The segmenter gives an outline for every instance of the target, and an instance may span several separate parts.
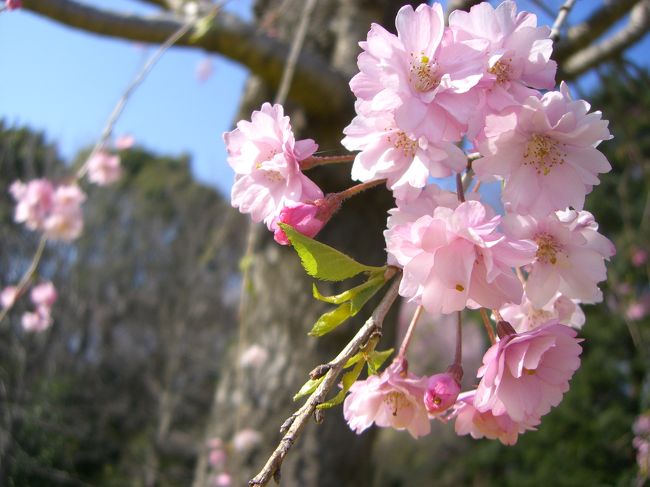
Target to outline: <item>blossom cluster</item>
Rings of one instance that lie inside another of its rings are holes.
[[[344,405],[344,416],[357,434],[374,424],[408,430],[415,438],[429,432],[429,419],[455,420],[457,433],[515,443],[519,434],[537,427],[545,414],[559,404],[580,361],[581,346],[576,332],[586,320],[579,305],[602,301],[598,283],[606,279],[605,261],[616,253],[613,244],[599,232],[594,216],[583,209],[585,198],[611,166],[596,146],[611,137],[607,121],[584,100],[574,100],[564,82],[555,90],[556,63],[551,59],[553,45],[548,27],[537,25],[536,15],[518,11],[514,1],[505,1],[496,8],[484,1],[467,11],[453,11],[446,26],[441,4],[401,7],[395,20],[396,35],[373,23],[358,58],[359,71],[350,82],[355,101],[356,116],[344,130],[343,147],[354,152],[351,178],[362,183],[347,191],[383,183],[396,199],[384,232],[388,263],[402,269],[399,294],[434,316],[468,309],[491,309],[499,334],[485,354],[477,388],[460,394],[461,364],[456,362],[445,372],[426,377],[413,376],[401,355],[384,372],[353,384]],[[272,230],[278,243],[289,243],[278,223],[285,222],[313,237],[339,207],[343,193],[326,195],[302,172],[327,160],[314,155],[318,145],[310,139],[296,141],[282,106],[266,104],[247,121],[240,121],[234,131],[224,134],[229,163],[236,173],[231,204]],[[492,181],[501,181],[502,214],[479,199],[478,185]],[[435,180],[455,176],[457,192],[444,191]]]
[[[24,330],[28,332],[40,332],[49,328],[52,324],[51,309],[57,299],[58,295],[54,285],[48,281],[39,284],[33,287],[30,293],[30,299],[35,308],[34,311],[28,311],[23,314],[21,322]],[[9,286],[4,288],[0,294],[0,306],[4,309],[8,309],[12,307],[17,299],[20,291],[18,287],[14,286]]]

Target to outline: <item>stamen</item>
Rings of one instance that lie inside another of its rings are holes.
[[[547,233],[540,233],[535,236],[535,241],[538,246],[536,257],[539,262],[544,263],[557,264],[557,253],[563,251],[561,244],[558,243],[553,236]]]
[[[491,68],[489,68],[488,72],[496,76],[496,80],[497,84],[503,84],[510,81],[511,70],[510,66],[511,58],[504,59],[502,58],[495,63]]]
[[[388,136],[387,139],[389,142],[393,144],[396,149],[400,149],[406,157],[411,158],[415,156],[418,146],[418,141],[409,138],[404,132],[400,131],[392,136]]]
[[[423,92],[429,91],[437,87],[440,83],[440,79],[437,75],[437,65],[436,61],[431,59],[422,52],[418,58],[412,52],[411,55],[409,80],[414,88],[418,91]]]
[[[565,145],[556,141],[550,137],[545,135],[533,134],[527,145],[523,155],[524,159],[524,165],[532,166],[538,174],[548,175],[553,167],[564,164],[567,153],[564,151]]]

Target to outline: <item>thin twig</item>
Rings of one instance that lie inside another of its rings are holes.
[[[106,123],[99,139],[95,145],[86,161],[79,169],[76,174],[76,178],[79,179],[83,177],[87,171],[88,167],[88,161],[100,150],[105,146],[113,131],[115,124],[121,115],[129,99],[136,89],[146,78],[155,65],[164,54],[170,48],[180,39],[197,23],[199,19],[194,19],[184,24],[165,41],[147,61],[123,93],[115,106]],[[214,14],[219,8],[217,5],[209,15]]]
[[[11,305],[4,308],[0,311],[0,323],[2,322],[17,300],[23,293],[28,285],[33,275],[37,269],[43,254],[46,244],[48,240],[46,236],[42,235],[40,239],[37,249],[28,268],[21,278],[21,279],[16,287],[15,297],[14,301]]]
[[[336,384],[346,362],[358,352],[372,337],[381,332],[384,319],[397,296],[400,282],[400,275],[398,271],[394,281],[370,317],[361,328],[354,337],[329,365],[331,366],[320,385],[301,408],[291,417],[288,429],[261,471],[249,482],[249,486],[265,486],[279,470],[284,459],[319,404],[323,403],[330,391]]]
[[[489,317],[485,308],[480,308],[480,314],[485,328],[489,338],[491,344],[493,345],[496,343],[496,339],[494,331]]]
[[[287,61],[284,69],[278,90],[276,94],[275,103],[284,104],[288,95],[293,79],[297,62],[304,43],[305,38],[311,15],[316,4],[316,0],[307,0],[303,8],[298,28],[294,36]]]
[[[373,187],[382,185],[386,183],[386,179],[382,179],[378,180],[374,180],[359,184],[340,192],[336,194],[342,202],[343,201],[364,191]]]
[[[560,31],[570,12],[574,5],[576,0],[567,0],[561,7],[551,29],[550,38],[556,43],[560,36]]]
[[[419,319],[424,309],[422,305],[419,305],[416,309],[408,328],[406,333],[402,341],[396,360],[401,361],[405,358],[406,352],[408,348]]]
[[[462,361],[462,311],[457,311],[457,323],[456,344],[454,360],[454,365],[460,366]]]
[[[355,153],[351,155],[323,156],[313,156],[306,159],[300,162],[300,169],[303,171],[308,170],[321,165],[333,164],[353,162],[356,156]]]
[[[465,200],[464,191],[464,186],[463,179],[461,173],[457,173],[456,176],[456,188],[458,199],[461,203],[466,201]],[[471,180],[470,183],[471,185]]]

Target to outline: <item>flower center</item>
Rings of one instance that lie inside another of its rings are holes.
[[[539,262],[544,263],[557,264],[557,253],[562,251],[562,246],[556,241],[554,237],[547,233],[541,233],[535,236],[535,241],[538,246],[536,257]]]
[[[489,68],[488,72],[496,76],[496,80],[497,84],[503,84],[510,81],[511,70],[509,62],[512,60],[510,59],[501,59],[496,62],[491,68]]]
[[[263,172],[264,177],[268,180],[272,182],[278,182],[285,181],[285,177],[278,171],[274,169],[269,169],[267,163],[271,162],[275,156],[280,152],[276,149],[272,149],[262,160],[255,165],[256,169]]]
[[[440,84],[440,80],[437,75],[437,63],[422,53],[418,57],[411,53],[409,80],[412,85],[417,91],[424,92],[429,91],[435,88]]]
[[[392,416],[397,416],[398,408],[410,406],[410,403],[402,393],[394,391],[385,396],[384,401],[392,411]]]
[[[404,132],[400,131],[392,136],[387,137],[388,142],[393,144],[396,149],[400,149],[406,157],[413,158],[415,154],[418,147],[418,141],[409,138]]]
[[[532,166],[538,174],[548,175],[553,167],[564,164],[567,153],[564,150],[564,144],[559,143],[550,137],[545,135],[533,134],[527,145],[523,155],[524,159],[524,165]]]
[[[536,309],[532,308],[527,314],[528,324],[528,329],[531,330],[537,327],[537,326],[546,322],[553,318],[553,313],[546,311],[542,309]],[[552,258],[556,259],[555,257]]]

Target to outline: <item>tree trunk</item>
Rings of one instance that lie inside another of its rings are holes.
[[[341,330],[319,339],[306,336],[309,329],[326,307],[311,297],[312,279],[307,277],[293,249],[277,245],[266,230],[259,225],[255,230],[258,236],[250,269],[250,278],[242,320],[244,343],[240,350],[253,343],[263,346],[269,353],[267,361],[258,369],[237,372],[236,344],[228,356],[216,389],[207,438],[219,437],[228,442],[237,431],[250,428],[261,432],[263,440],[245,453],[229,449],[228,471],[233,477],[233,485],[243,485],[258,472],[280,439],[279,427],[299,406],[290,399],[308,377],[310,370],[334,357],[348,341],[371,310],[372,301],[357,319],[342,326]],[[372,477],[370,473],[370,452],[374,434],[369,431],[358,437],[348,428],[339,407],[327,412],[323,425],[310,424],[305,430],[282,466],[282,486],[312,486],[369,485]],[[314,11],[304,49],[320,52],[351,76],[356,72],[356,58],[359,52],[358,41],[364,40],[373,20],[391,28],[396,10],[402,3],[386,1],[320,0]],[[377,188],[347,202],[318,238],[367,264],[382,265],[386,259],[382,234],[392,199],[385,188]],[[313,138],[326,153],[344,153],[340,143],[343,129],[354,116],[352,103],[349,111],[326,119],[286,104],[297,138]],[[276,31],[279,36],[290,39],[298,23],[304,1],[298,0],[269,1],[258,1],[255,10],[260,23]],[[336,165],[317,169],[309,173],[327,193],[351,186],[349,166]],[[246,119],[264,100],[273,100],[273,94],[254,77],[248,83],[239,117]],[[207,450],[203,449],[197,466],[194,487],[203,487],[211,481]],[[322,292],[341,291],[342,287],[322,284]],[[385,338],[380,347],[387,348],[391,342]],[[392,334],[393,327],[389,321],[386,334]]]

